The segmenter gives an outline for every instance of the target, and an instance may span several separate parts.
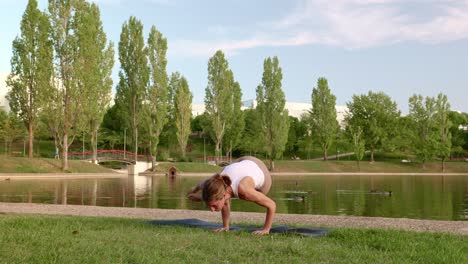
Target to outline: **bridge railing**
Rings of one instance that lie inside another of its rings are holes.
[[[118,160],[131,161],[135,160],[135,153],[127,151],[119,150],[97,150],[97,159],[100,160],[106,159],[111,160]],[[84,152],[68,152],[68,159],[73,160],[91,160],[93,155],[93,151],[88,151]],[[145,161],[151,161],[151,155],[137,154],[138,160]]]

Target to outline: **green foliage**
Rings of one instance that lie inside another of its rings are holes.
[[[80,2],[79,9],[75,14],[74,26],[73,28],[76,38],[76,43],[79,48],[75,65],[77,85],[82,92],[81,96],[85,98],[82,103],[82,107],[87,125],[87,130],[91,136],[91,146],[93,153],[93,160],[96,160],[97,156],[96,142],[98,129],[102,122],[105,113],[110,104],[112,84],[111,74],[114,63],[114,51],[112,42],[107,43],[107,38],[100,17],[100,12],[98,7],[95,3]],[[115,142],[110,136],[108,139]]]
[[[243,111],[245,120],[245,125],[244,130],[242,134],[241,142],[239,147],[243,152],[248,154],[253,155],[260,151],[264,151],[263,144],[264,140],[261,135],[262,134],[262,130],[259,113],[254,109],[247,109]]]
[[[221,151],[222,140],[232,117],[233,105],[233,97],[234,83],[233,74],[229,67],[228,63],[222,51],[218,50],[209,60],[208,65],[208,84],[205,91],[205,110],[210,121],[213,133],[209,133],[215,143],[215,150],[216,156],[219,156]]]
[[[86,59],[81,52],[89,46],[86,34],[81,36],[80,34],[86,27],[85,23],[82,19],[96,15],[97,6],[91,14],[86,15],[87,9],[87,3],[83,0],[78,0],[74,1],[49,1],[48,9],[51,26],[51,34],[54,47],[55,55],[54,89],[51,94],[46,108],[48,117],[44,118],[49,122],[49,126],[55,135],[56,141],[63,149],[63,154],[62,165],[65,172],[68,168],[68,149],[72,143],[77,134],[81,134],[87,125],[88,121],[85,117],[85,107],[83,107],[87,99],[85,87],[81,84],[80,72],[83,68],[82,63]]]
[[[191,131],[190,127],[191,121],[192,101],[193,97],[189,89],[187,81],[183,76],[179,82],[179,86],[176,92],[174,103],[175,111],[175,121],[177,130],[176,134],[177,136],[182,158],[185,158],[188,138]]]
[[[366,148],[370,150],[371,154],[371,162],[374,162],[374,153],[375,149],[390,148],[395,144],[392,140],[398,132],[397,128],[398,128],[397,124],[400,113],[397,109],[397,104],[387,95],[382,92],[376,93],[369,91],[368,95],[354,95],[352,102],[346,103],[350,113],[346,116],[345,121],[348,126],[357,127],[361,127],[363,131],[362,135],[366,145]]]
[[[409,100],[409,116],[413,123],[414,136],[413,139],[413,152],[416,154],[417,158],[423,162],[433,160],[437,152],[438,139],[438,132],[436,128],[436,122],[435,118],[436,112],[436,103],[434,98],[428,97],[424,98],[420,95],[414,95]]]
[[[350,127],[351,134],[353,139],[354,152],[356,159],[359,172],[361,170],[360,166],[360,162],[362,159],[364,155],[365,151],[365,143],[362,137],[362,131],[361,127]]]
[[[265,140],[265,150],[270,160],[270,169],[274,171],[274,165],[273,161],[281,156],[284,150],[288,138],[289,122],[288,112],[285,108],[285,98],[284,93],[282,90],[282,71],[277,57],[276,56],[272,59],[268,58],[264,60],[264,68],[262,82],[257,88],[256,93],[257,106],[261,127],[262,135]]]
[[[317,82],[317,87],[312,89],[312,108],[310,112],[310,120],[311,122],[312,134],[315,139],[320,145],[324,155],[324,160],[327,160],[327,154],[328,150],[332,144],[334,139],[336,136],[339,126],[336,113],[336,97],[331,92],[329,88],[327,79],[323,78],[319,78]]]
[[[34,131],[38,124],[40,114],[51,93],[51,86],[53,70],[52,66],[53,54],[53,50],[52,43],[49,38],[50,24],[47,15],[39,10],[37,4],[37,0],[29,0],[25,12],[21,21],[21,31],[20,36],[13,41],[13,55],[11,59],[11,72],[7,79],[7,85],[10,89],[6,97],[10,105],[11,111],[18,115],[19,119],[24,123],[29,135],[29,157],[33,158],[33,153]]]
[[[178,72],[173,72],[170,77],[169,80],[167,96],[167,121],[161,133],[160,138],[160,144],[165,146],[169,148],[172,145],[178,145],[177,141],[175,121],[175,101],[174,101],[177,88],[179,87],[179,83],[182,75]],[[196,130],[191,129],[195,132]]]
[[[438,137],[437,154],[442,160],[442,171],[444,171],[444,163],[446,159],[450,156],[452,144],[451,138],[452,136],[450,130],[452,124],[449,118],[450,108],[450,104],[448,103],[447,96],[440,93],[437,97],[435,107],[436,109],[435,120],[438,132]]]
[[[232,101],[231,99],[232,104],[228,106],[232,109],[229,112],[231,116],[228,118],[228,122],[226,126],[226,131],[224,135],[223,140],[225,147],[226,151],[232,158],[232,152],[238,145],[240,141],[241,135],[244,129],[245,125],[244,117],[244,113],[241,109],[242,103],[242,92],[239,83],[234,81],[233,75],[230,78],[232,92],[231,90]]]
[[[126,123],[132,129],[129,131],[132,138],[132,142],[134,146],[133,150],[136,154],[138,151],[138,128],[141,124],[142,120],[143,101],[145,98],[150,71],[148,67],[148,62],[143,35],[143,25],[136,17],[130,17],[130,19],[123,24],[119,44],[119,59],[121,67],[119,74],[119,82],[117,86],[116,103],[120,105],[121,109],[128,113],[128,118]]]
[[[450,111],[448,115],[449,115],[449,119],[451,123],[450,132],[452,136],[451,140],[452,148],[452,153],[456,156],[460,156],[463,152],[463,146],[465,146],[468,142],[466,141],[468,133],[465,132],[459,127],[468,126],[468,114],[464,113],[459,113],[455,111]]]
[[[147,94],[147,103],[144,104],[145,122],[146,127],[149,133],[150,153],[154,158],[156,155],[160,135],[164,126],[167,121],[168,89],[168,78],[166,70],[167,62],[166,56],[167,48],[167,39],[157,30],[155,26],[152,26],[147,43],[147,49],[150,74],[150,84],[146,92]],[[153,166],[155,160],[153,158]]]

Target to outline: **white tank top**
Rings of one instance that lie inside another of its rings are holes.
[[[229,176],[232,182],[231,187],[234,193],[235,197],[238,197],[238,186],[242,179],[246,177],[251,177],[253,180],[255,185],[255,189],[259,189],[263,186],[265,177],[263,172],[258,165],[254,162],[250,160],[241,160],[243,161],[233,163],[227,166],[222,170],[220,174]]]

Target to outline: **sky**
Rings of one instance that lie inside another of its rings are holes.
[[[408,113],[408,98],[415,94],[434,97],[439,93],[446,93],[453,110],[468,112],[468,0],[258,0],[254,1],[240,0],[198,0],[93,0],[100,7],[104,30],[115,45],[116,61],[113,73],[114,85],[118,82],[118,72],[120,68],[117,49],[123,23],[133,16],[142,21],[146,40],[150,29],[153,25],[168,39],[167,68],[168,74],[178,71],[187,78],[191,90],[194,96],[193,103],[203,103],[207,84],[207,62],[219,48],[226,54],[230,67],[243,92],[243,100],[255,99],[255,89],[261,82],[264,58],[277,56],[283,72],[282,87],[287,101],[294,102],[310,103],[312,90],[320,77],[327,78],[331,92],[337,97],[337,105],[344,105],[352,100],[353,95],[365,94],[369,91],[386,93],[395,101],[403,114]],[[27,4],[27,0],[0,0],[0,87],[5,86],[3,80],[10,70],[11,43],[20,32],[20,21]],[[47,1],[39,0],[39,9],[47,9]]]

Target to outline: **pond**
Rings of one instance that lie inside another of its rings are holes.
[[[273,176],[273,186],[268,196],[277,201],[277,213],[370,216],[423,219],[456,220],[468,220],[468,176],[383,176],[379,175],[351,176],[325,176]],[[21,179],[1,180],[0,185],[0,202],[63,204],[154,208],[208,210],[204,204],[186,199],[186,192],[203,177],[181,177],[173,179],[161,176],[150,177],[144,176],[135,177],[90,179]],[[264,212],[264,209],[255,204],[233,199],[231,207],[233,211]]]

